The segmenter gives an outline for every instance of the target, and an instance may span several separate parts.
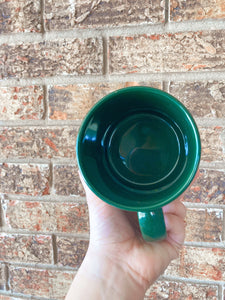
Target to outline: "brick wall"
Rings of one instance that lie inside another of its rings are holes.
[[[83,189],[77,175],[77,167],[75,155],[75,141],[80,122],[91,106],[110,91],[130,85],[140,84],[164,89],[179,98],[192,112],[199,126],[202,140],[202,159],[200,167],[200,177],[184,195],[183,200],[188,208],[186,240],[180,258],[172,263],[161,278],[147,292],[146,299],[225,299],[225,235],[224,231],[225,185],[225,9],[224,0],[163,0],[148,1],[114,0],[86,0],[80,1],[70,0],[0,0],[0,170],[1,215],[0,226],[0,299],[63,299],[74,276],[81,263],[88,245],[89,231],[88,212]]]

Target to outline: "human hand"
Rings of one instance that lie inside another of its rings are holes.
[[[82,179],[82,182],[86,192],[90,218],[90,247],[98,250],[101,256],[107,255],[116,263],[126,265],[137,279],[140,279],[147,289],[164,271],[172,260],[179,256],[179,251],[184,241],[185,231],[185,221],[186,209],[182,202],[178,199],[167,205],[163,209],[167,231],[167,237],[165,240],[148,243],[142,239],[137,217],[137,213],[123,211],[104,202],[97,197],[87,186]]]
[[[146,291],[149,287],[164,271],[172,260],[178,257],[180,249],[184,241],[185,223],[186,208],[179,199],[174,201],[163,208],[167,233],[167,237],[165,240],[148,243],[143,240],[140,231],[138,222],[137,213],[124,211],[110,205],[99,199],[87,186],[81,177],[86,194],[89,209],[90,227],[90,241],[88,250],[84,260],[73,282],[65,300],[80,299],[84,300],[87,299],[98,300],[102,299],[112,300],[116,299],[125,300],[139,300],[143,299]]]

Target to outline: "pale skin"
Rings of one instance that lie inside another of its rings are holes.
[[[86,193],[89,210],[90,224],[90,242],[88,250],[83,262],[74,280],[66,297],[67,300],[143,300],[147,290],[164,271],[172,260],[178,258],[180,250],[184,241],[185,231],[185,221],[186,209],[182,202],[178,199],[167,205],[163,208],[167,233],[167,238],[162,241],[147,243],[141,237],[136,213],[123,211],[107,204],[94,195],[82,180]]]

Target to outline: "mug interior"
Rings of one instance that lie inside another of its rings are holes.
[[[163,206],[178,197],[187,187],[191,182],[198,168],[200,157],[200,139],[197,127],[190,113],[178,100],[163,91],[141,86],[122,89],[109,94],[96,104],[87,115],[82,124],[77,139],[77,156],[79,168],[84,179],[91,190],[104,201],[123,209],[136,211],[153,209]]]

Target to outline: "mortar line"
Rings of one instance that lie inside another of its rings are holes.
[[[58,261],[58,257],[57,246],[56,238],[56,234],[54,234],[56,233],[52,234],[52,244],[53,260],[53,264],[56,265],[57,265]]]
[[[11,266],[23,268],[28,268],[36,270],[41,270],[58,271],[75,272],[77,272],[77,269],[72,267],[66,266],[63,267],[54,265],[52,264],[47,264],[35,263],[31,263],[13,262],[9,262],[8,265]]]
[[[41,0],[40,2],[41,8],[41,29],[43,35],[45,31],[45,20],[44,16],[45,12],[45,0]]]
[[[223,219],[222,232],[222,240],[225,241],[225,208],[223,208]]]
[[[107,36],[103,36],[103,63],[103,75],[107,77],[108,79],[109,71],[109,64],[108,49],[108,38]]]
[[[3,231],[1,228],[0,234],[5,234],[12,235],[17,236],[15,235],[30,236],[44,236],[53,237],[53,243],[57,242],[56,241],[56,237],[63,238],[73,238],[77,240],[82,240],[89,241],[90,236],[89,233],[83,233],[67,232],[69,233],[64,232],[60,232],[54,231],[55,232],[49,231],[38,231],[22,229],[17,229],[3,228]],[[57,254],[56,257],[56,262],[57,260]],[[55,258],[54,261],[55,263]]]
[[[150,23],[135,25],[126,25],[118,27],[111,27],[89,28],[84,29],[76,28],[66,30],[50,31],[45,31],[43,35],[43,33],[21,33],[1,34],[1,39],[0,44],[8,43],[9,44],[18,44],[22,42],[29,43],[37,43],[41,41],[50,41],[56,39],[73,39],[100,38],[104,35],[113,36],[121,36],[145,34],[148,32],[148,34],[165,34],[169,33],[206,31],[219,30],[225,30],[225,19],[216,20],[208,19],[205,20],[195,20],[179,22],[173,22],[150,24]]]
[[[33,78],[20,78],[22,79],[14,78],[0,80],[0,87],[30,86],[35,85],[48,85],[52,86],[57,85],[62,86],[66,86],[74,84],[87,84],[103,82],[112,83],[118,82],[135,81],[150,81],[154,82],[163,81],[180,81],[178,82],[187,81],[224,81],[225,75],[224,69],[219,71],[207,71],[175,72],[149,73],[115,74],[110,74],[110,77],[103,75],[99,75],[95,74],[91,75],[74,76],[68,75],[59,75],[50,77],[40,78],[41,77]]]
[[[82,121],[83,120],[52,120],[43,119],[39,120],[14,120],[16,121],[6,120],[0,121],[0,128],[10,127],[14,128],[18,127],[20,128],[24,128],[28,127],[33,129],[41,127],[42,128],[51,128],[53,129],[54,127],[59,128],[57,127],[71,128],[78,129],[79,128]],[[195,117],[195,120],[198,126],[203,127],[214,127],[216,126],[225,127],[225,119],[223,118],[213,118]],[[164,91],[168,92],[167,83],[162,87]]]
[[[169,23],[170,21],[170,0],[165,0],[165,24]]]
[[[218,287],[218,300],[224,300],[223,293],[223,287],[224,286],[220,285]]]
[[[23,294],[19,293],[11,292],[10,290],[8,291],[0,290],[0,295],[2,295],[8,297],[12,297],[19,300],[23,299],[25,300],[27,299],[32,300],[30,299],[35,300],[47,300],[47,298],[44,298],[36,296]],[[55,300],[57,299],[52,299],[51,297],[51,300]]]
[[[219,286],[224,284],[224,281],[219,281],[207,280],[203,280],[192,278],[188,278],[175,276],[169,275],[163,275],[158,279],[161,281],[165,281],[163,280],[170,281],[174,281],[184,283],[196,284],[201,285],[212,285]]]
[[[43,99],[44,109],[44,113],[42,118],[42,122],[44,120],[47,124],[48,122],[49,110],[48,95],[48,87],[45,85],[43,85]],[[27,120],[26,121],[27,123]]]
[[[168,92],[169,90],[169,81],[163,81],[162,87],[163,85],[163,91]]]

